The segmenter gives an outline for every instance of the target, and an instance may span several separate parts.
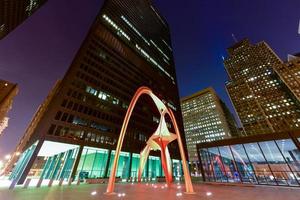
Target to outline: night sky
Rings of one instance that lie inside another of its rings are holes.
[[[208,86],[213,86],[219,95],[232,110],[229,99],[226,93],[224,86],[227,76],[222,63],[222,56],[226,56],[226,48],[233,44],[232,34],[233,32],[238,40],[247,37],[253,42],[266,41],[282,59],[286,59],[288,53],[295,53],[300,52],[300,37],[297,33],[300,15],[300,0],[294,0],[162,0],[155,0],[155,5],[166,18],[170,26],[179,87],[181,96],[189,95]],[[9,114],[10,119],[9,126],[0,139],[0,159],[7,153],[11,152],[23,134],[37,108],[42,102],[57,79],[62,78],[65,73],[96,15],[100,8],[101,0],[49,0],[46,4],[32,16],[0,42],[0,78],[6,80],[18,83],[20,91],[14,100],[13,108]]]

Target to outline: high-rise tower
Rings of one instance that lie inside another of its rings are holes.
[[[298,128],[300,125],[300,108],[298,100],[280,78],[276,72],[275,67],[283,64],[283,62],[265,42],[261,42],[256,44],[251,44],[246,38],[228,49],[228,58],[224,61],[225,67],[229,76],[229,80],[226,85],[228,93],[237,112],[245,131],[248,135],[278,132]]]
[[[238,130],[232,114],[231,114],[226,106],[218,96],[213,88],[207,88],[192,95],[185,97],[181,99],[181,104],[184,124],[185,134],[188,152],[190,161],[198,161],[197,153],[196,144],[206,142],[210,142],[227,138],[238,135]]]
[[[277,65],[274,68],[276,72],[289,89],[300,102],[300,54],[295,54],[297,55],[289,55],[289,60],[283,64]]]
[[[38,116],[39,121],[32,129],[28,129],[26,133],[31,135],[25,140],[21,150],[22,154],[10,178],[23,182],[28,174],[38,176],[44,179],[92,178],[108,176],[121,127],[128,105],[136,90],[141,86],[147,86],[172,109],[183,134],[181,114],[172,49],[168,24],[149,1],[139,0],[107,0],[100,11],[62,81],[58,83],[51,95],[43,105],[43,113]],[[139,157],[139,153],[145,145],[145,143],[157,128],[160,114],[149,97],[144,96],[138,103],[133,113],[133,117],[129,124],[125,138],[118,168],[117,175],[124,178],[136,177]],[[163,176],[158,152],[151,155],[148,160],[148,166],[144,175],[150,177]],[[178,175],[179,160],[180,156],[176,143],[170,143],[170,153],[173,159],[174,175]],[[43,168],[32,170],[33,163],[40,158],[46,159]],[[49,153],[49,148],[60,150]],[[167,122],[169,129],[173,129],[172,124]],[[58,162],[62,165],[56,165],[58,169],[52,166]]]

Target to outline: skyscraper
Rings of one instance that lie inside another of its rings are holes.
[[[18,89],[17,84],[15,84],[2,80],[0,80],[0,137],[2,134],[3,130],[7,127],[9,118],[7,116],[8,111],[12,108],[13,98],[17,95],[18,91]]]
[[[30,16],[48,0],[0,0],[0,40],[3,38]]]
[[[57,86],[48,99],[43,111],[38,118],[38,123],[25,133],[31,136],[23,142],[21,152],[23,152],[12,173],[11,178],[21,183],[25,180],[26,176],[34,175],[44,179],[94,178],[108,177],[121,127],[128,105],[136,90],[141,86],[147,86],[173,110],[179,125],[183,134],[181,114],[169,28],[167,23],[152,4],[151,1],[137,0],[106,0],[63,79]],[[160,115],[149,97],[145,96],[138,103],[133,113],[125,138],[118,168],[117,176],[124,178],[136,177],[139,158],[139,154],[148,138],[153,134],[157,127]],[[154,152],[149,158],[144,176],[153,178],[163,175],[158,152]],[[176,143],[172,143],[170,147],[170,153],[173,159],[174,175],[178,175],[179,157],[179,151]],[[31,170],[36,158],[44,158],[45,162],[42,169]],[[170,130],[174,129],[167,120]]]
[[[181,104],[184,124],[185,134],[188,152],[190,161],[198,161],[197,153],[196,144],[205,142],[209,142],[217,140],[221,140],[227,138],[238,135],[238,130],[236,124],[232,115],[229,110],[226,106],[218,96],[213,88],[207,88],[196,93],[181,99]]]
[[[282,81],[278,75],[274,70],[276,66],[282,65],[283,62],[265,42],[261,42],[256,44],[251,44],[249,40],[245,39],[228,48],[228,57],[224,62],[225,67],[229,76],[229,80],[226,84],[226,88],[237,113],[245,130],[246,134],[250,135],[277,132],[298,128],[300,125],[300,109],[299,102],[290,90]]]
[[[274,66],[274,68],[276,72],[289,89],[300,102],[300,55],[295,55],[293,56],[289,56],[289,60],[286,62],[282,64]]]

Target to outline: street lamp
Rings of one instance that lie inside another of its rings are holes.
[[[12,156],[8,154],[5,156],[5,160],[9,160],[11,157]]]
[[[2,160],[0,160],[0,173],[3,167],[3,165],[4,165]]]

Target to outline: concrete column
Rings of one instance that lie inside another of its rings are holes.
[[[148,179],[149,177],[149,166],[150,160],[148,156],[146,164],[146,174],[145,174]]]
[[[27,189],[31,181],[31,179],[29,178],[27,179],[26,180],[23,188],[26,189]]]
[[[43,177],[39,177],[41,178],[39,179],[37,184],[36,186],[38,189],[41,185],[43,181]]]
[[[128,177],[126,178],[130,178],[131,177],[132,163],[132,153],[130,153],[129,158],[129,165],[128,169],[129,167],[128,172]]]
[[[104,178],[109,177],[108,173],[110,160],[111,158],[111,150],[109,150],[108,153],[108,157],[105,168],[104,173]]]
[[[83,150],[83,146],[80,146],[78,152],[78,153],[74,162],[71,174],[69,178],[70,180],[74,180],[76,173],[77,169],[81,156]]]
[[[54,179],[50,179],[49,184],[48,182],[48,187],[51,187],[53,183]]]
[[[59,181],[59,186],[62,186],[64,179],[62,177]]]
[[[38,143],[31,157],[25,167],[20,178],[17,181],[18,186],[19,184],[23,184],[33,164],[38,154],[38,153],[40,150],[44,141],[45,140],[41,139],[38,142]]]

